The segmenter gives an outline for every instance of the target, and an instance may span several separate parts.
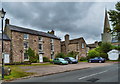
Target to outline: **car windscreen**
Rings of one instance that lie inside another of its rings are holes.
[[[60,61],[66,61],[62,58],[59,58]]]
[[[68,58],[71,60],[76,60],[74,58],[70,57]]]

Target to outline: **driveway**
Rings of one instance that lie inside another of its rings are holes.
[[[35,74],[31,76],[27,77],[24,77],[24,78],[37,77],[46,75],[53,74],[57,73],[70,71],[83,69],[92,67],[96,67],[105,66],[113,64],[113,62],[101,63],[92,63],[82,62],[77,63],[79,64],[75,64],[61,65],[49,65],[35,66],[22,66],[19,68],[25,69],[29,69],[25,72],[34,72]]]

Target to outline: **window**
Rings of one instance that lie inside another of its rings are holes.
[[[24,42],[24,49],[26,49],[30,46],[28,46],[28,42]]]
[[[28,34],[24,34],[24,39],[28,39],[29,37],[29,35]]]
[[[54,54],[51,54],[51,59],[54,59]],[[57,60],[57,59],[56,58],[56,60]]]
[[[38,37],[39,41],[43,41],[43,40],[42,36],[40,36]]]
[[[51,50],[54,51],[54,46],[55,45],[51,44]]]
[[[29,59],[29,57],[27,53],[24,53],[24,60],[28,61]]]
[[[53,39],[50,39],[50,43],[53,43]]]
[[[43,45],[41,44],[39,44],[39,50],[42,51],[43,49]]]
[[[82,43],[82,48],[84,48],[84,43]]]

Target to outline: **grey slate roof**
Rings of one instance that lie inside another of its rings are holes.
[[[16,26],[12,25],[7,25],[7,28],[8,26],[11,31],[15,31],[25,33],[36,35],[38,35],[48,37],[60,40],[61,39],[56,36],[52,34],[47,33],[39,31],[26,28]]]
[[[7,40],[10,41],[10,38],[5,34],[3,34],[3,40]],[[0,40],[2,40],[2,33],[0,33]]]
[[[94,44],[87,44],[87,47],[94,48],[96,48],[96,45]]]

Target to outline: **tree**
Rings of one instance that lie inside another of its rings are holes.
[[[25,52],[27,53],[29,57],[29,61],[32,63],[36,63],[38,61],[39,57],[39,55],[35,53],[35,51],[30,48]]]
[[[89,51],[88,54],[87,59],[94,58],[95,57],[99,57],[100,55],[100,53],[94,49],[93,49]]]
[[[117,10],[111,10],[108,12],[110,19],[110,20],[112,23],[113,28],[113,32],[116,32],[118,37],[118,41],[120,41],[120,1],[116,3],[115,8]]]
[[[100,50],[104,53],[106,53],[110,51],[111,49],[112,51],[112,45],[109,43],[102,43],[100,47]]]

